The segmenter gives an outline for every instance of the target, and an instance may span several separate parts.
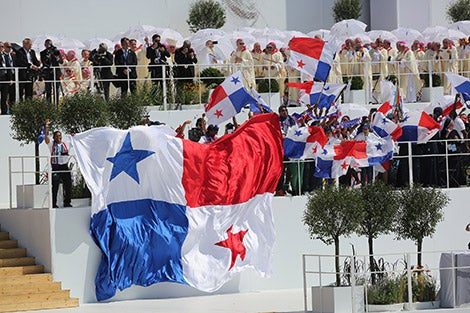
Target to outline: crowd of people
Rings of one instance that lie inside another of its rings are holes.
[[[236,47],[228,59],[217,53],[217,41],[207,40],[205,50],[199,60],[189,40],[185,40],[181,47],[176,46],[177,42],[170,39],[162,43],[160,35],[154,34],[151,38],[145,37],[142,45],[138,45],[138,39],[121,38],[120,43],[116,44],[112,53],[106,43],[101,43],[95,50],[67,51],[55,46],[51,39],[44,41],[44,49],[38,55],[32,48],[32,41],[28,38],[24,39],[21,47],[8,42],[0,42],[1,65],[0,70],[0,80],[1,114],[6,114],[15,101],[15,67],[18,68],[20,90],[19,94],[21,99],[35,95],[43,95],[56,102],[60,97],[95,88],[108,100],[110,96],[110,88],[115,87],[121,95],[136,91],[136,84],[150,80],[156,85],[161,85],[164,78],[169,88],[181,88],[188,83],[193,83],[201,71],[208,67],[215,67],[226,75],[241,70],[243,75],[243,83],[247,89],[256,88],[258,79],[270,78],[278,81],[281,96],[285,104],[295,105],[299,99],[298,89],[286,88],[285,83],[313,79],[288,66],[289,52],[288,47],[277,47],[275,42],[269,42],[264,48],[256,41],[251,48],[246,46],[243,38],[236,39]],[[440,42],[423,43],[415,40],[410,47],[403,41],[399,41],[394,44],[388,39],[378,38],[373,42],[363,42],[361,38],[346,39],[336,56],[327,82],[342,83],[356,76],[361,77],[364,83],[362,88],[367,88],[371,99],[378,101],[382,81],[391,77],[398,78],[401,87],[403,100],[408,103],[420,100],[422,87],[427,84],[429,72],[437,75],[443,83],[445,95],[451,93],[451,85],[444,73],[450,72],[470,77],[470,48],[467,37],[460,39],[457,45],[447,38]],[[90,86],[93,75],[95,86]]]

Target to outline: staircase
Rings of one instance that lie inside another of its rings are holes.
[[[10,312],[73,307],[77,307],[79,304],[78,298],[70,298],[70,290],[62,290],[60,282],[53,282],[51,273],[44,273],[44,266],[35,264],[35,258],[26,256],[26,248],[18,248],[18,241],[9,239],[9,232],[2,232],[0,228],[0,312]]]

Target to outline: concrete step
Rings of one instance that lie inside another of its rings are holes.
[[[35,258],[33,257],[21,257],[19,258],[14,258],[4,259],[0,259],[0,267],[16,267],[21,266],[34,265],[35,263]]]
[[[9,232],[4,232],[0,231],[0,240],[9,240]]]
[[[4,249],[17,248],[18,246],[18,241],[16,240],[0,240],[0,249]]]
[[[19,258],[26,257],[26,248],[12,248],[8,249],[0,249],[0,259]]]
[[[44,266],[42,265],[30,265],[26,266],[8,267],[0,267],[0,277],[9,276],[19,275],[34,274],[44,273]]]
[[[19,303],[11,304],[0,304],[0,312],[13,312],[22,311],[39,310],[50,309],[63,308],[78,307],[79,303],[78,298],[68,298],[70,299],[48,300],[50,301],[38,302]]]

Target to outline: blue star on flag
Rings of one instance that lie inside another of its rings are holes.
[[[302,134],[303,133],[299,130],[296,130],[295,132],[295,136],[301,136]]]
[[[240,83],[239,77],[232,76],[232,78],[231,82],[235,84],[236,85],[238,83]]]
[[[147,150],[137,150],[133,149],[129,132],[126,137],[120,149],[114,157],[108,157],[106,161],[113,163],[113,166],[110,178],[110,181],[114,179],[118,175],[122,172],[126,173],[138,183],[139,183],[139,177],[137,169],[137,163],[151,155],[155,153],[155,152]]]
[[[387,118],[383,118],[382,120],[382,124],[384,124],[388,123],[388,122]]]
[[[379,143],[375,145],[377,150],[382,150],[382,145],[383,144]]]

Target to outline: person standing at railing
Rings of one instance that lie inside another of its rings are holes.
[[[15,84],[15,74],[14,65],[16,61],[16,55],[13,50],[10,42],[4,42],[4,49],[5,49],[3,53],[6,63],[9,68],[6,73],[7,75],[6,77],[9,81],[7,89],[7,93],[5,99],[7,103],[7,109],[6,114],[11,113],[11,109],[15,102],[16,97]]]
[[[258,78],[262,78],[263,76],[263,60],[262,58],[264,53],[259,42],[255,42],[251,51],[252,59],[253,57],[254,67],[255,77]]]
[[[388,75],[387,58],[387,51],[383,47],[383,42],[381,38],[377,38],[376,41],[371,44],[371,48],[369,52],[371,58],[372,78],[372,97],[378,104],[378,99],[380,99],[380,89],[381,81],[385,79]]]
[[[444,73],[449,72],[453,73],[458,74],[458,53],[457,49],[453,44],[449,38],[445,38],[442,43],[442,50],[441,54],[443,63],[442,64],[442,69]],[[442,77],[444,79],[443,83],[444,89],[444,94],[450,94],[451,89],[452,87],[450,82],[447,78],[447,76],[443,74]]]
[[[61,72],[60,65],[63,64],[63,60],[58,49],[53,45],[53,41],[50,39],[46,39],[44,43],[45,49],[40,52],[40,57],[42,65],[42,77],[45,81],[45,87],[46,99],[51,102],[58,103],[59,95],[59,91],[61,83],[61,78],[62,74]]]
[[[338,54],[339,56],[339,60],[343,77],[350,78],[352,74],[352,71],[351,62],[353,58],[353,44],[351,39],[346,39],[344,44],[343,44],[341,49]]]
[[[71,147],[71,143],[62,141],[62,135],[60,131],[55,131],[53,134],[52,141],[48,134],[49,128],[51,121],[46,118],[45,125],[45,142],[48,146],[51,153],[52,181],[52,188],[53,208],[58,208],[57,201],[57,196],[60,183],[62,182],[63,186],[63,207],[72,207],[71,202],[72,183],[70,170],[68,166],[69,158],[69,150]]]
[[[459,61],[458,69],[459,71],[459,75],[461,75],[468,78],[470,77],[470,48],[469,43],[467,38],[462,38],[458,40],[459,44],[457,48],[458,55]]]
[[[420,40],[415,40],[412,45],[411,48],[415,56],[416,61],[418,65],[418,71],[420,75],[420,79],[422,74],[424,74],[427,70],[427,66],[426,55],[423,49],[424,45],[425,44],[418,41]]]
[[[243,39],[240,38],[236,40],[236,48],[231,54],[230,59],[230,63],[233,64],[232,73],[239,71],[243,72],[242,73],[244,86],[250,91],[252,87],[256,87],[254,64],[253,58],[250,52],[246,47]]]
[[[96,80],[95,84],[99,92],[103,94],[106,100],[109,100],[110,85],[113,74],[111,68],[112,63],[113,65],[113,55],[108,51],[108,47],[106,43],[100,43],[98,49],[91,50],[90,59],[93,65],[93,70]]]
[[[9,82],[10,84],[9,70],[7,69],[9,66],[9,62],[8,62],[6,54],[4,52],[4,43],[0,41],[0,105],[1,114],[6,116],[8,110],[7,105],[8,92]]]
[[[284,95],[285,86],[284,82],[286,75],[284,64],[284,60],[283,56],[279,51],[276,46],[275,42],[269,42],[266,47],[265,52],[262,58],[263,70],[263,76],[270,79],[274,79],[278,81],[280,95]]]
[[[131,93],[135,93],[136,89],[136,84],[137,74],[136,70],[137,62],[137,57],[135,53],[130,48],[130,43],[128,37],[124,37],[120,40],[122,48],[117,51],[114,57],[114,63],[116,67],[116,73],[118,80],[118,85],[121,89],[121,96],[125,96],[129,89]]]
[[[130,50],[134,52],[136,54],[137,60],[136,74],[137,76],[137,84],[139,85],[143,85],[146,81],[148,77],[148,73],[147,68],[149,61],[146,57],[146,47],[144,47],[141,43],[138,47],[137,44],[137,40],[132,38],[129,40],[130,46]]]
[[[167,59],[170,58],[170,54],[167,50],[165,46],[160,42],[161,38],[157,33],[152,36],[152,44],[146,48],[146,57],[149,61],[148,66],[148,71],[154,85],[162,85],[163,71],[165,68],[165,64],[169,64],[168,63]]]
[[[189,40],[185,40],[182,47],[176,50],[175,55],[175,61],[177,65],[176,68],[175,75],[178,79],[176,83],[177,85],[182,87],[186,84],[192,84],[195,74],[195,66],[198,62],[194,49],[191,47],[191,43]]]
[[[16,62],[15,67],[19,67],[20,93],[20,100],[30,98],[32,98],[33,94],[33,80],[37,77],[39,68],[40,66],[40,62],[37,58],[36,53],[32,48],[32,42],[30,38],[24,38],[22,47],[16,51]]]
[[[386,38],[383,42],[383,46],[386,51],[387,51],[388,71],[388,75],[396,75],[396,71],[394,66],[393,63],[398,53],[398,51],[391,46],[391,40],[387,39]]]
[[[415,56],[411,49],[407,47],[405,41],[400,41],[396,44],[398,52],[395,61],[396,61],[397,73],[399,73],[399,81],[402,92],[402,98],[408,102],[415,102],[417,98],[417,94],[421,91],[422,85],[419,75],[418,66],[416,61]]]
[[[357,76],[361,77],[362,81],[364,82],[363,89],[367,88],[366,80],[370,89],[365,91],[368,92],[372,89],[372,75],[371,58],[368,50],[363,46],[362,39],[358,37],[354,41],[354,46],[352,64],[352,72],[353,76]]]

